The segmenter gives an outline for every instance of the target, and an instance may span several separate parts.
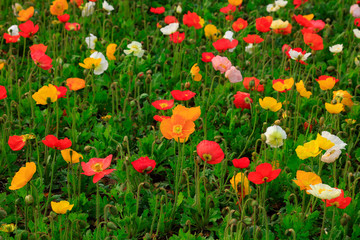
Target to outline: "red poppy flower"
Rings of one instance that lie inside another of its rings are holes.
[[[156,115],[152,118],[156,121],[161,122],[165,119],[172,118],[169,116],[162,116]]]
[[[164,20],[164,21],[166,24],[177,23],[178,21],[176,17],[172,16],[166,16]]]
[[[233,15],[228,15],[224,18],[228,21],[233,21],[234,17]]]
[[[317,34],[307,33],[306,32],[303,36],[305,44],[309,46],[312,50],[322,50],[324,48],[323,41],[322,37]]]
[[[304,35],[307,33],[315,34],[316,33],[313,29],[309,28],[305,28],[301,30],[301,33]]]
[[[312,25],[311,21],[299,14],[300,15],[294,15],[293,17],[296,22],[300,25],[306,28],[309,28],[313,26],[313,23]]]
[[[6,43],[14,43],[18,41],[20,37],[20,35],[13,36],[7,33],[5,33],[4,32],[3,37],[6,41]]]
[[[307,2],[309,0],[293,0],[293,4],[295,5],[295,9],[299,8],[300,6],[301,5]]]
[[[230,4],[227,5],[227,6],[220,9],[220,13],[221,12],[225,14],[230,14],[231,12],[235,12],[236,10],[236,6],[234,6]]]
[[[178,90],[173,90],[172,92],[171,90],[171,94],[175,100],[184,101],[186,101],[192,98],[197,94],[189,90],[182,91]]]
[[[65,22],[65,29],[68,31],[76,31],[80,30],[80,24],[78,23],[71,23],[67,22],[66,24]]]
[[[35,64],[41,68],[45,70],[52,68],[52,59],[43,52],[38,50],[39,51],[31,52],[31,56]]]
[[[174,105],[174,100],[157,100],[152,103],[152,107],[153,105],[156,109],[161,110],[166,110],[171,109]]]
[[[250,98],[250,94],[248,93],[238,91],[234,96],[235,97],[234,102],[235,107],[238,108],[246,109],[250,109],[251,105],[250,104],[254,101]]]
[[[234,167],[239,168],[246,168],[250,165],[250,161],[249,158],[245,157],[238,159],[233,159],[233,162],[232,160]]]
[[[360,18],[356,18],[354,21],[354,25],[358,27],[360,27]]]
[[[22,37],[27,38],[31,37],[38,32],[39,28],[39,26],[34,24],[31,20],[28,20],[28,21],[19,25],[19,29],[22,31],[18,33],[22,36]]]
[[[240,30],[244,29],[248,26],[248,22],[245,20],[241,18],[238,18],[232,25],[233,30],[236,32],[240,31]]]
[[[277,178],[281,171],[281,169],[272,170],[272,165],[269,163],[262,163],[256,167],[256,171],[254,172],[250,172],[248,176],[249,181],[250,181],[256,184],[262,184],[266,182],[269,182]]]
[[[326,25],[324,21],[320,20],[311,20],[312,26],[313,27],[308,28],[314,32],[312,33],[316,33],[322,30],[325,26]]]
[[[331,199],[331,200],[323,200],[321,201],[326,202],[326,207],[334,206],[340,209],[345,209],[350,203],[352,199],[349,197],[344,198],[344,192],[341,188],[341,193],[339,197]]]
[[[83,4],[83,0],[70,0],[71,3],[76,3],[77,7],[79,7]]]
[[[266,16],[268,17],[261,17],[256,19],[256,29],[260,32],[269,32],[271,30],[270,27],[272,23],[273,19],[271,16]]]
[[[60,98],[67,98],[65,97],[67,92],[67,88],[63,86],[59,86],[59,87],[55,85],[54,85],[56,88],[58,92],[57,98],[59,99]]]
[[[307,123],[309,122],[305,122],[303,126],[304,126],[304,131],[306,131],[309,126],[309,131],[311,134],[313,126],[314,125]]]
[[[227,51],[225,50],[231,49],[237,46],[238,44],[238,40],[235,39],[231,41],[228,39],[223,38],[218,40],[212,44],[217,51],[222,52]]]
[[[189,11],[188,12],[188,13],[183,15],[183,24],[184,24],[189,27],[195,27],[193,28],[198,29],[202,28],[201,19],[195,12],[193,13]]]
[[[88,176],[92,176],[94,175],[93,179],[93,183],[96,183],[106,175],[110,174],[111,173],[117,169],[105,169],[110,166],[112,158],[113,155],[110,155],[105,158],[93,158],[88,161],[90,162],[84,163],[86,162],[81,162],[81,166],[84,172],[85,173],[80,173]]]
[[[293,26],[289,23],[286,28],[284,28],[274,29],[274,32],[278,34],[286,35],[291,34],[292,27]]]
[[[157,14],[161,14],[165,12],[165,7],[159,7],[155,8],[151,7],[150,10],[151,13]]]
[[[30,49],[30,51],[31,53],[36,51],[40,51],[45,53],[47,49],[47,48],[48,47],[43,44],[36,44],[34,45],[33,45],[29,47]]]
[[[219,144],[213,141],[203,140],[197,146],[197,153],[202,160],[210,164],[217,164],[221,162],[224,158],[224,153]]]
[[[245,77],[243,81],[243,83],[244,87],[248,90],[255,90],[259,92],[263,92],[264,90],[264,85],[260,84],[260,80],[254,77]],[[252,86],[250,87],[250,84],[253,80],[253,84],[251,84]]]
[[[170,34],[169,36],[171,41],[175,43],[181,43],[185,38],[185,33],[173,32],[175,33]]]
[[[264,41],[265,40],[258,35],[254,34],[255,35],[248,34],[247,36],[242,39],[247,43],[252,44],[256,44],[260,43]]]
[[[316,79],[314,80],[319,81],[325,80],[329,78],[333,78],[335,81],[335,83],[339,82],[339,79],[337,79],[334,77],[326,75],[322,75],[320,76]]]
[[[204,62],[211,62],[212,58],[216,57],[215,56],[213,53],[209,52],[205,52],[203,53],[202,54],[202,59],[200,59]]]
[[[7,92],[5,87],[0,85],[0,100],[3,99],[7,98]]]
[[[147,156],[145,157],[141,157],[138,159],[132,162],[131,163],[135,170],[140,173],[144,173],[146,171],[147,175],[148,174],[151,172],[152,172],[156,165],[156,161],[151,159],[150,160]]]
[[[22,149],[25,146],[26,140],[24,136],[19,136],[15,135],[13,136],[9,136],[8,144],[10,148],[14,151],[18,151]]]
[[[68,14],[64,14],[62,15],[58,15],[57,17],[60,22],[65,23],[69,21],[70,17],[70,15]]]
[[[46,139],[41,141],[48,147],[59,150],[63,150],[71,147],[72,143],[68,138],[60,139],[59,139],[53,135],[49,135],[44,138]]]

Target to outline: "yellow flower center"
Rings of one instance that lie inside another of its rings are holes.
[[[205,161],[211,161],[212,160],[212,156],[209,154],[203,154],[203,159],[204,157]]]
[[[93,165],[92,168],[95,172],[102,172],[103,171],[102,166],[104,164],[100,163],[97,163]]]
[[[178,134],[182,133],[182,126],[180,125],[175,125],[173,128],[173,132]]]
[[[166,103],[162,103],[160,104],[159,104],[161,108],[164,108],[168,106],[168,104]]]

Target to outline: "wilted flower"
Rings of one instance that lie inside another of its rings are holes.
[[[283,140],[287,138],[286,132],[279,126],[275,125],[276,126],[271,126],[267,128],[266,132],[264,133],[266,137],[266,143],[271,146],[269,147],[277,148],[283,145]]]

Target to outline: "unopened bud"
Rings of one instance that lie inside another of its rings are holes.
[[[92,148],[90,148],[92,147],[88,145],[84,147],[84,151],[86,152],[90,152]]]
[[[118,229],[117,228],[116,224],[113,222],[109,221],[107,224],[107,228],[114,230]]]
[[[25,198],[25,203],[28,205],[32,205],[34,201],[34,199],[32,195],[27,195]]]
[[[281,121],[279,120],[277,120],[273,123],[276,125],[280,125],[281,123]]]
[[[190,82],[186,82],[185,84],[185,88],[188,89],[189,89],[191,85]]]
[[[262,141],[266,141],[266,135],[265,134],[261,134],[261,139]]]

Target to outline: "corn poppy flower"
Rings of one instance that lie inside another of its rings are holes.
[[[0,85],[0,100],[7,98],[7,92],[5,87]]]
[[[52,59],[42,51],[38,50],[30,53],[32,59],[36,65],[44,70],[48,70],[53,67],[52,63]]]
[[[301,5],[309,1],[307,0],[293,0],[293,4],[295,5],[295,9],[299,8]]]
[[[225,77],[229,79],[230,82],[233,83],[241,82],[243,79],[241,72],[236,67],[232,66],[225,72]]]
[[[345,209],[350,203],[352,199],[350,198],[352,197],[344,197],[344,192],[341,188],[341,193],[338,197],[328,200],[323,200],[325,199],[321,200],[326,203],[326,207],[329,207],[334,206],[340,209]]]
[[[195,29],[199,29],[203,27],[205,21],[194,12],[193,13],[189,11],[188,12],[188,13],[183,15],[183,24],[184,24],[189,27],[194,27]]]
[[[171,109],[174,105],[174,100],[157,100],[152,103],[152,106],[159,110],[166,110]]]
[[[328,112],[332,114],[337,114],[343,111],[345,111],[344,105],[341,103],[334,104],[326,103],[325,102],[325,107]]]
[[[312,50],[321,50],[325,47],[323,45],[323,41],[322,37],[317,34],[307,33],[306,32],[303,36],[305,44],[309,46]]]
[[[304,97],[308,98],[309,99],[312,94],[312,92],[306,90],[305,86],[302,80],[301,81],[295,84],[296,88],[296,89],[301,96]]]
[[[224,73],[231,68],[232,64],[228,58],[226,57],[222,57],[218,55],[214,57],[213,57],[211,61],[214,69],[221,72],[222,74]]]
[[[177,142],[185,142],[187,141],[189,136],[195,131],[195,125],[193,121],[187,119],[180,115],[175,115],[173,114],[170,119],[165,119],[161,122],[160,127],[161,132],[166,139],[173,139]]]
[[[157,14],[161,14],[165,12],[165,7],[156,7],[158,8],[151,7],[150,10],[151,13]]]
[[[281,171],[281,169],[277,169],[273,170],[272,167],[273,166],[269,163],[262,163],[256,167],[256,171],[254,172],[250,172],[248,175],[248,180],[256,184],[262,184],[266,182],[270,182],[277,178]]]
[[[158,122],[162,122],[164,119],[168,119],[172,117],[168,116],[162,116],[157,115],[153,116],[153,119]]]
[[[50,102],[54,102],[57,101],[58,92],[56,88],[56,87],[51,84],[48,85],[50,86],[44,86],[32,95],[32,97],[36,102],[36,104],[46,105]]]
[[[22,22],[25,22],[29,20],[34,14],[34,7],[30,7],[24,10],[21,10],[18,14],[18,15],[17,19]]]
[[[63,150],[71,147],[72,143],[68,138],[60,139],[53,135],[49,135],[44,138],[46,139],[41,141],[48,147],[59,150]]]
[[[66,0],[56,0],[54,1],[53,1],[51,6],[50,7],[50,14],[58,16],[63,15],[64,11],[68,9],[68,4]]]
[[[282,103],[281,102],[277,102],[275,98],[269,97],[262,98],[264,99],[259,98],[259,103],[262,108],[266,110],[271,110],[272,112],[276,112],[281,109],[282,105]]]
[[[80,173],[88,176],[92,176],[94,175],[93,179],[93,183],[96,183],[106,175],[110,174],[111,173],[117,169],[105,169],[110,166],[113,155],[112,154],[104,158],[91,158],[87,163],[83,162],[81,162],[81,166],[84,172],[85,173]]]
[[[333,77],[325,75],[322,75],[315,79],[319,84],[320,88],[323,90],[328,90],[332,89],[339,80]]]
[[[69,21],[70,17],[70,15],[68,14],[64,14],[62,15],[58,15],[57,17],[60,22],[65,23]]]
[[[293,179],[293,182],[300,187],[300,190],[311,190],[310,185],[315,185],[321,183],[322,183],[322,181],[320,177],[316,174],[312,172],[307,172],[300,170],[299,169],[296,173],[296,179]],[[308,192],[307,194],[309,194]]]
[[[110,60],[116,60],[116,56],[115,58],[114,54],[116,50],[117,44],[112,44],[114,43],[110,44],[109,44],[106,49],[106,55],[109,61]]]
[[[223,52],[229,49],[235,48],[238,44],[238,40],[234,39],[231,41],[228,39],[223,38],[218,40],[212,44],[215,49],[220,52]]]
[[[78,23],[71,23],[67,22],[66,24],[65,22],[65,29],[68,31],[76,31],[80,30],[80,24]]]
[[[254,77],[245,77],[243,81],[243,83],[244,87],[248,90],[254,90],[259,92],[263,92],[264,90],[264,85],[260,84],[260,80]]]
[[[184,33],[177,32],[175,32],[169,35],[171,41],[175,43],[181,43],[185,38],[185,33],[183,32]]]
[[[250,187],[249,182],[249,180],[244,173],[240,172],[239,171],[230,181],[230,182],[233,188],[239,196],[240,199],[243,199],[245,196],[250,194],[252,190]]]
[[[251,105],[250,104],[254,101],[250,98],[250,94],[248,93],[238,91],[234,96],[234,104],[236,108],[242,108],[242,110],[245,109],[250,109]]]
[[[354,21],[354,25],[358,27],[360,27],[360,18],[356,18]]]
[[[65,97],[67,92],[67,88],[63,86],[59,86],[53,85],[56,87],[57,91],[57,96],[58,100],[60,98],[67,98]]]
[[[40,51],[45,53],[47,50],[47,46],[46,46],[43,44],[35,44],[29,47],[30,49],[31,54],[33,52]]]
[[[83,156],[75,151],[69,148],[67,149],[61,150],[61,154],[64,160],[68,163],[73,163],[71,164],[77,163],[81,160],[79,159],[83,159]]]
[[[242,169],[245,168],[249,167],[250,163],[250,162],[249,158],[245,157],[238,159],[233,159],[232,162],[234,166],[234,167]]]
[[[151,159],[148,158],[150,157],[145,156],[147,157],[141,157],[138,159],[132,162],[131,163],[135,170],[140,173],[144,173],[148,174],[151,172],[152,172],[156,165],[156,161]]]
[[[238,18],[232,25],[233,30],[236,32],[237,32],[244,29],[248,26],[248,22],[245,20],[241,18]]]
[[[220,9],[220,13],[221,12],[225,14],[230,14],[231,12],[235,12],[236,10],[236,6],[229,4],[227,6]]]
[[[85,88],[85,80],[78,78],[68,78],[66,81],[66,85],[68,86],[70,90],[77,91],[81,89]]]
[[[214,141],[202,140],[197,146],[197,153],[200,158],[204,161],[209,164],[217,164],[221,162],[224,158],[224,153],[219,144]]]
[[[192,67],[190,71],[192,78],[195,81],[201,81],[202,77],[202,75],[198,72],[200,72],[200,68],[199,68],[197,63],[195,63]]]
[[[215,57],[213,53],[209,52],[206,52],[202,53],[202,59],[200,59],[204,62],[211,62],[211,60]]]
[[[221,33],[217,28],[216,26],[212,24],[207,24],[209,25],[206,25],[204,29],[205,35],[205,37],[213,41],[214,41],[220,38],[220,33]]]
[[[306,28],[309,28],[313,26],[313,23],[312,25],[311,21],[299,14],[300,15],[294,15],[293,17],[298,24]]]
[[[277,79],[273,80],[273,89],[279,92],[285,92],[290,90],[294,84],[294,79],[292,78],[288,78],[290,79]]]
[[[311,140],[313,141],[308,142],[303,145],[299,145],[295,150],[298,157],[303,160],[308,158],[310,157],[314,157],[318,156],[321,152],[319,145],[316,140]]]
[[[271,30],[270,27],[272,23],[273,19],[271,16],[267,16],[265,17],[261,17],[256,19],[256,29],[260,32],[269,32]]]
[[[240,6],[242,4],[243,0],[228,0],[229,4],[230,4],[234,6]]]
[[[189,90],[182,91],[178,90],[174,90],[170,92],[172,93],[171,94],[175,100],[181,101],[185,101],[189,100],[195,96],[197,94]]]
[[[338,103],[341,103],[349,107],[352,107],[354,104],[352,100],[351,99],[352,97],[349,92],[343,90],[339,90],[337,91],[333,91],[333,100],[337,100]]]
[[[26,22],[19,25],[19,29],[22,31],[18,33],[22,36],[22,37],[27,38],[31,37],[38,32],[39,28],[39,26],[34,24],[31,20],[26,21]]]
[[[26,139],[25,135],[17,136],[19,135],[12,135],[14,136],[9,136],[8,143],[9,147],[14,151],[18,151],[22,149],[25,145],[26,141]]]
[[[34,162],[27,162],[25,166],[26,167],[21,167],[18,172],[17,171],[11,182],[11,186],[8,188],[11,190],[17,190],[25,186],[31,179],[36,171],[36,166]]]
[[[242,39],[247,43],[252,44],[256,44],[260,43],[264,41],[265,40],[258,35],[254,34],[255,35],[248,34],[247,36]]]
[[[164,21],[166,24],[177,23],[179,22],[177,18],[173,16],[166,16],[164,19]]]
[[[58,214],[66,214],[67,211],[71,211],[74,205],[75,204],[69,205],[71,204],[67,201],[63,201],[57,202],[51,201],[51,205],[52,211],[53,211]]]
[[[18,42],[18,41],[20,37],[20,35],[13,36],[7,33],[5,33],[4,32],[3,37],[6,41],[6,43],[13,43]]]
[[[179,104],[172,110],[173,114],[174,115],[178,115],[182,117],[186,120],[196,121],[200,116],[201,115],[201,111],[200,106],[196,107],[187,108],[184,106]]]
[[[320,183],[315,185],[310,185],[310,189],[305,191],[310,194],[311,194],[316,197],[322,199],[330,200],[339,197],[341,194],[341,190],[339,189],[333,188],[328,185]]]

